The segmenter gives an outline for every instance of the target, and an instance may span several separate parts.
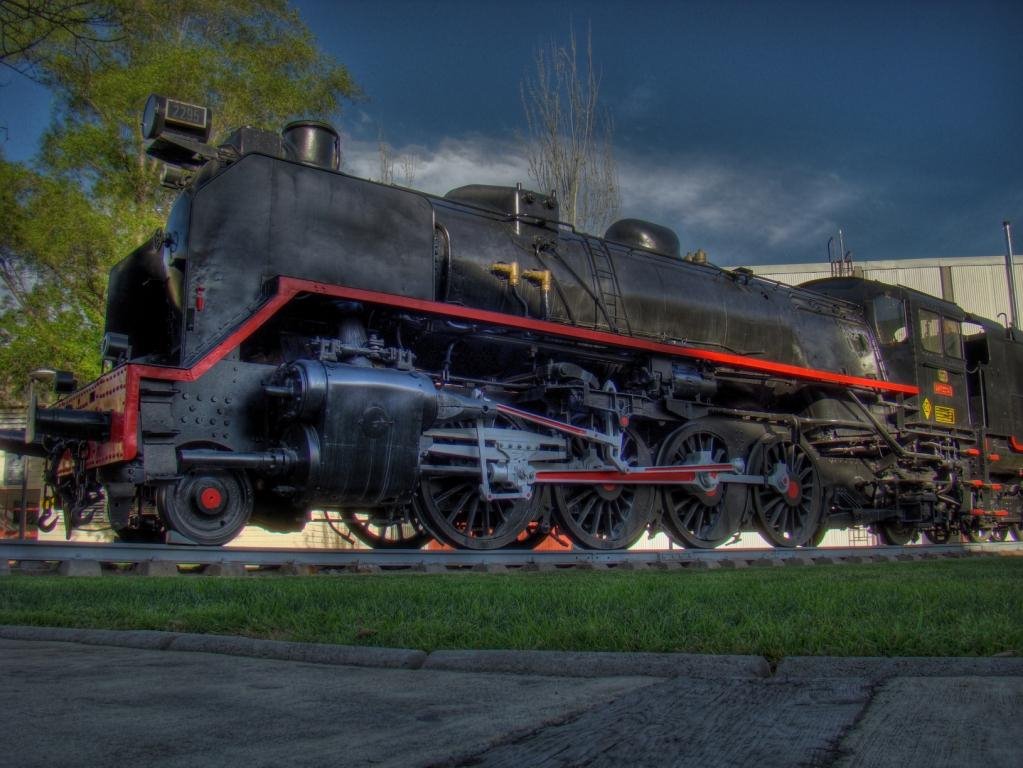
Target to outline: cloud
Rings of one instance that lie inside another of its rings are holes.
[[[619,154],[618,161],[622,203],[621,216],[650,220],[677,230],[684,250],[706,249],[712,260],[723,265],[751,264],[820,259],[827,238],[836,232],[844,217],[864,202],[862,191],[849,181],[828,172],[758,164],[737,163],[726,158],[687,157],[655,158],[636,154]],[[465,184],[530,185],[527,162],[518,143],[483,136],[447,137],[432,146],[410,145],[390,148],[395,158],[395,183],[404,184],[401,163],[402,156],[415,157],[415,173],[411,186],[438,195]],[[347,137],[344,147],[344,171],[368,178],[380,178],[379,143]]]
[[[784,260],[789,253],[814,254],[838,228],[843,213],[848,213],[861,199],[861,193],[853,184],[829,173],[758,165],[735,165],[725,160],[696,159],[683,157],[667,163],[652,163],[649,158],[619,158],[619,173],[624,215],[649,219],[677,229],[684,248],[691,249],[701,247],[711,252],[711,258],[729,264]]]
[[[412,187],[440,196],[454,188],[469,184],[491,184],[512,186],[519,182],[529,187],[528,165],[517,144],[478,136],[456,138],[445,138],[432,147],[413,145],[389,148],[395,159],[395,183],[404,184],[401,163],[403,157],[412,157],[416,160]],[[380,178],[380,152],[378,143],[349,139],[343,146],[345,172],[367,178]]]

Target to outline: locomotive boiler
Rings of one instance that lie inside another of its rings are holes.
[[[619,549],[658,529],[683,546],[712,547],[754,528],[776,547],[812,546],[829,527],[869,525],[891,543],[966,535],[978,540],[1019,533],[1023,466],[1023,336],[913,290],[844,276],[794,287],[683,258],[674,232],[646,221],[622,219],[597,238],[560,222],[557,196],[516,187],[471,185],[439,197],[340,173],[338,134],[324,122],[293,122],[280,134],[243,127],[212,147],[209,112],[201,107],[152,96],[142,123],[149,154],[168,163],[166,182],[180,190],[165,227],[111,270],[103,351],[105,374],[81,388],[68,387],[53,406],[34,410],[25,434],[4,434],[3,449],[48,457],[48,480],[71,528],[102,502],[114,530],[124,539],[224,544],[253,520],[282,530],[300,527],[311,509],[334,510],[369,545],[418,547],[430,539],[473,550],[533,545],[556,529],[581,548]]]

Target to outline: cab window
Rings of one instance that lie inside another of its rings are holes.
[[[962,358],[960,325],[959,321],[943,317],[942,319],[943,341],[943,350],[945,355],[949,357],[958,358]]]
[[[919,337],[922,348],[926,351],[938,354],[942,354],[941,327],[941,319],[939,315],[933,312],[921,309],[918,314],[919,320]]]
[[[888,296],[880,296],[874,301],[873,310],[875,327],[880,343],[886,345],[902,343],[908,338],[904,305],[902,300]]]

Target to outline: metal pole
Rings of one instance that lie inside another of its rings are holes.
[[[1003,226],[1006,242],[1006,261],[1007,283],[1009,298],[1010,327],[1019,328],[1019,311],[1015,284],[1014,265],[1014,259],[1011,232],[1011,221],[1003,221]]]
[[[22,474],[19,529],[19,540],[24,541],[26,537],[27,527],[27,498],[28,466],[29,460],[27,456],[23,455],[20,457]]]
[[[842,230],[840,227],[838,231],[839,243],[839,251],[838,255],[839,269],[839,275],[844,277],[846,273],[845,266],[845,254],[844,235]]]

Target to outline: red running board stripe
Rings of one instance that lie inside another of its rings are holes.
[[[593,470],[541,470],[536,472],[536,482],[542,484],[604,484],[647,485],[670,484],[691,484],[696,483],[700,474],[715,477],[719,474],[730,473],[736,471],[731,464],[708,464],[704,465],[651,467],[628,472]]]
[[[293,298],[300,293],[318,294],[429,314],[546,334],[561,338],[674,357],[707,361],[737,369],[769,374],[781,377],[899,394],[916,395],[920,389],[911,385],[858,377],[715,351],[664,343],[463,306],[281,276],[277,282],[277,292],[254,313],[190,369],[132,364],[127,365],[127,402],[120,435],[111,437],[115,440],[120,437],[124,442],[123,461],[131,460],[137,453],[136,436],[139,380],[145,378],[179,381],[196,381],[271,318]],[[1013,449],[1023,452],[1023,446],[1013,439]]]
[[[283,295],[290,297],[301,292],[315,293],[380,305],[546,334],[557,337],[670,356],[702,360],[717,363],[738,369],[771,374],[785,378],[792,378],[873,390],[912,395],[919,394],[919,389],[915,386],[853,376],[753,358],[734,354],[658,342],[607,332],[593,330],[474,308],[359,289],[281,277],[278,286],[278,293],[269,303],[274,303]],[[244,325],[249,325],[255,317]]]

